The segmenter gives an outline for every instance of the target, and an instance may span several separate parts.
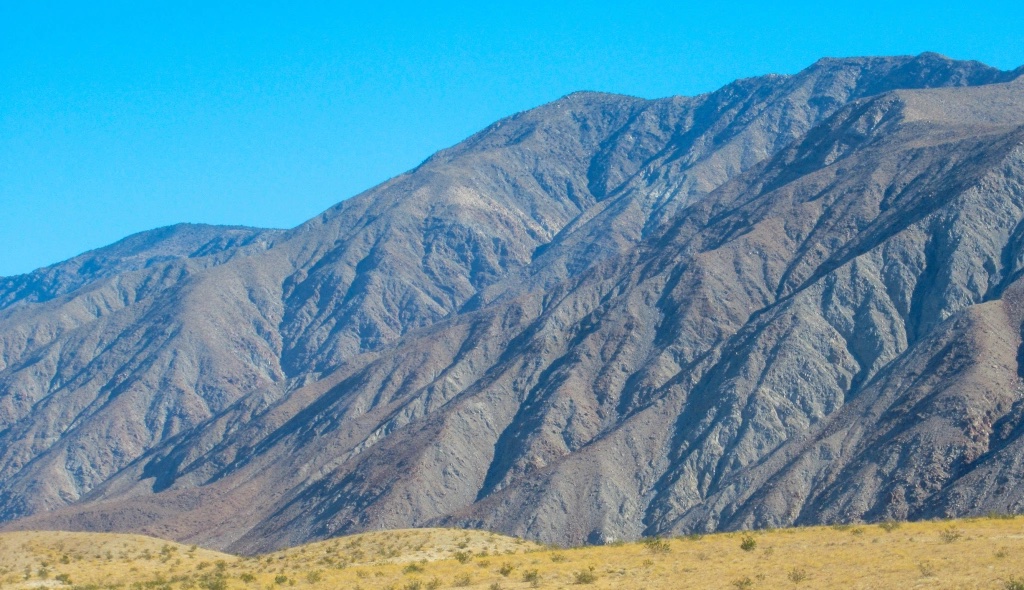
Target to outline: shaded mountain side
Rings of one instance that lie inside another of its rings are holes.
[[[1022,267],[1024,88],[1015,74],[926,54],[917,57],[822,60],[798,75],[744,79],[707,96],[650,100],[582,92],[500,122],[405,174],[341,204],[298,228],[200,256],[175,258],[110,276],[45,303],[20,302],[0,323],[0,409],[0,514],[15,528],[46,526],[145,532],[249,553],[360,530],[443,524],[487,528],[563,544],[670,532],[978,511],[983,507],[1016,505],[1013,451],[1020,428],[1016,358],[1021,325],[1011,302]],[[970,495],[964,491],[976,468],[1007,483]]]

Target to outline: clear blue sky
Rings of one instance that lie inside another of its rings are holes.
[[[795,3],[659,2],[468,3],[138,2],[0,0],[0,276],[21,273],[114,241],[133,232],[183,221],[290,228],[337,202],[405,170],[499,118],[585,88],[649,97],[706,92],[740,77],[797,71],[823,56],[914,54],[929,50],[1009,69],[1024,64],[1024,7],[1018,2],[879,2]]]

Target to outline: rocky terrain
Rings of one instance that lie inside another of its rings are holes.
[[[496,123],[419,166],[288,231],[186,226],[154,230],[29,275],[0,279],[0,516],[8,527],[141,532],[247,554],[370,529],[431,526],[484,528],[541,541],[573,544],[688,532],[1024,510],[1024,396],[1020,367],[1024,301],[1024,75],[926,53],[915,57],[824,59],[795,75],[743,79],[707,95],[651,100],[581,92]]]

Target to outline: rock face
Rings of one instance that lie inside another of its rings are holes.
[[[0,516],[8,527],[139,531],[246,553],[376,528],[447,525],[487,528],[549,542],[580,543],[667,533],[890,518],[917,518],[1024,509],[1024,393],[1021,338],[1024,316],[1024,74],[926,54],[915,57],[822,60],[797,75],[743,79],[708,95],[651,100],[581,92],[499,122],[405,173],[289,231],[184,226],[155,230],[35,273],[0,280]]]

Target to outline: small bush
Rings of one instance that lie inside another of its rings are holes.
[[[413,580],[406,584],[403,588],[403,590],[422,590],[423,583],[419,580]]]
[[[274,579],[274,583],[279,585],[284,584],[288,582],[288,577],[283,574],[279,574],[281,575],[277,575]]]
[[[798,568],[793,568],[788,574],[788,579],[795,584],[800,584],[808,579],[808,575],[806,570]]]
[[[460,551],[454,554],[454,558],[461,563],[464,564],[470,561],[471,557],[468,553]]]
[[[597,576],[594,571],[595,567],[591,566],[587,569],[578,571],[573,574],[574,578],[574,583],[579,585],[582,584],[592,584],[597,580]]]
[[[55,576],[55,580],[67,585],[71,585],[72,583],[70,576],[67,574],[60,574]]]
[[[753,582],[750,577],[745,577],[740,579],[734,580],[731,584],[739,590],[750,590],[753,586]]]
[[[489,586],[489,590],[502,590],[502,586],[501,586],[500,582],[494,582]]]
[[[436,590],[440,587],[442,583],[439,578],[434,577],[430,581],[426,583],[425,588],[428,590]]]
[[[524,571],[522,578],[522,582],[530,583],[532,587],[539,587],[540,582],[540,578],[538,570],[535,569],[531,570]]]
[[[670,544],[668,541],[655,537],[644,539],[643,544],[648,552],[656,554],[662,554],[670,552],[671,548]]]
[[[878,526],[887,532],[891,532],[895,530],[901,526],[901,523],[899,521],[892,519],[887,519],[881,522],[880,522]]]
[[[508,577],[515,568],[515,566],[505,561],[498,570],[499,574],[503,576]]]
[[[322,572],[318,570],[307,572],[306,579],[309,584],[315,584],[319,583],[322,579]]]
[[[566,557],[563,555],[559,553],[553,553],[550,557],[551,561],[556,563],[560,563],[566,561]]]
[[[1024,590],[1024,579],[1018,579],[1011,576],[1003,585],[1004,590]]]
[[[946,543],[951,543],[956,541],[962,538],[963,534],[959,529],[953,526],[947,528],[940,531],[940,538]]]
[[[748,552],[751,552],[755,550],[757,546],[757,542],[755,538],[751,535],[745,535],[742,539],[740,546],[741,549]]]
[[[423,567],[414,563],[412,563],[405,566],[402,570],[404,574],[420,573],[424,571]]]
[[[247,572],[240,575],[240,579],[245,583],[250,583],[254,581],[256,577],[252,574]]]
[[[455,577],[452,584],[453,587],[466,587],[470,586],[472,582],[471,577],[467,574],[462,574]]]

